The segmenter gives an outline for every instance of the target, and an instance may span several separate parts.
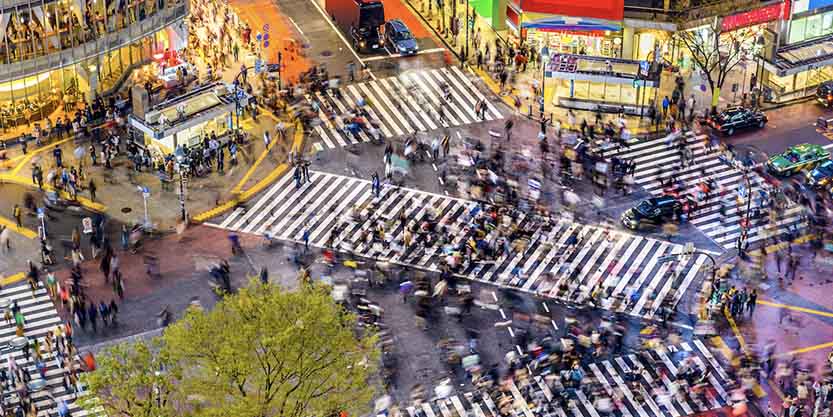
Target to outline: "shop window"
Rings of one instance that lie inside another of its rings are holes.
[[[605,101],[612,103],[621,103],[621,84],[607,84],[605,88]]]
[[[638,90],[631,85],[621,85],[621,93],[620,102],[624,104],[637,104],[638,97],[637,96],[637,90],[642,95],[642,89]]]
[[[822,15],[822,33],[826,35],[827,34],[833,33],[833,12],[828,12]]]
[[[805,34],[806,18],[801,19],[793,20],[790,26],[789,38],[788,43],[792,44],[793,43],[802,42],[805,38]]]
[[[807,86],[808,74],[811,71],[802,71],[802,72],[795,74],[795,85],[794,90],[800,90],[806,87]]]
[[[596,101],[605,101],[605,93],[606,83],[602,82],[587,82],[589,85],[589,99]]]
[[[822,35],[822,15],[815,15],[807,18],[805,32],[805,39],[811,39]]]
[[[771,85],[774,89],[778,90],[782,93],[789,92],[793,91],[793,85],[794,75],[787,75],[783,77],[779,77],[775,74],[771,72],[769,79]]]

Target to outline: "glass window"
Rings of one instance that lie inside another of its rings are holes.
[[[833,11],[826,13],[822,15],[822,34],[828,34],[833,32]]]
[[[802,72],[795,74],[795,90],[799,90],[805,88],[806,84],[807,84],[808,76],[809,71],[802,71]]]
[[[821,28],[822,26],[822,16],[820,15],[808,16],[805,31],[805,39],[809,39],[821,36],[822,34]]]
[[[606,101],[612,103],[621,103],[621,84],[607,84],[605,90],[604,96]]]
[[[620,102],[623,104],[637,104],[637,89],[630,85],[621,85],[621,93]],[[642,89],[640,89],[640,94],[642,93]],[[646,90],[646,98],[648,92]],[[650,97],[654,97],[651,94]],[[648,87],[642,87],[645,88],[650,88]]]
[[[791,24],[788,43],[796,43],[802,41],[806,39],[805,34],[806,17],[801,19],[793,20]]]

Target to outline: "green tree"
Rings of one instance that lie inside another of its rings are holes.
[[[303,286],[300,290],[291,292],[252,280],[248,286],[217,304],[210,312],[189,311],[184,318],[167,329],[164,335],[165,349],[173,360],[188,372],[179,387],[190,396],[205,399],[204,409],[197,414],[203,416],[299,417],[312,415],[325,416],[336,410],[345,410],[356,416],[366,413],[377,390],[371,382],[377,371],[379,355],[375,336],[357,337],[354,332],[356,320],[354,315],[345,313],[324,288],[319,286]]]
[[[91,394],[81,397],[80,402],[81,406],[90,411],[103,410],[106,415],[133,417],[172,417],[182,415],[177,409],[180,403],[176,386],[182,375],[181,370],[170,358],[162,348],[161,339],[154,339],[150,341],[141,341],[133,343],[121,343],[107,348],[96,356],[97,371],[82,374],[81,379]]]

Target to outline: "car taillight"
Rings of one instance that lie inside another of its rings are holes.
[[[829,101],[833,101],[833,94],[828,94],[827,96],[827,100]]]

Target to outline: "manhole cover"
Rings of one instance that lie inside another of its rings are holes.
[[[128,207],[123,207],[122,209],[121,207],[121,212],[125,214],[132,212],[132,208]]]
[[[329,50],[325,50],[320,53],[321,56],[325,57],[329,57],[333,55],[333,52]]]

